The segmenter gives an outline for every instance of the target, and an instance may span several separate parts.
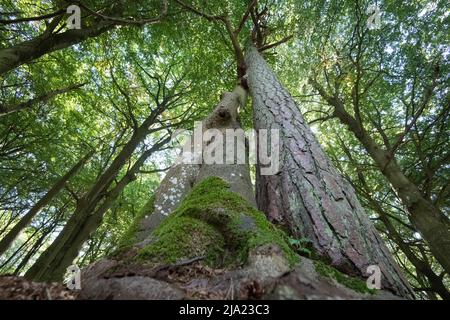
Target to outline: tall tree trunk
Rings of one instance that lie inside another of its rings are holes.
[[[264,211],[273,222],[284,225],[294,237],[305,237],[311,240],[314,248],[319,255],[329,260],[331,265],[348,274],[366,278],[368,265],[378,265],[382,273],[382,287],[391,290],[400,296],[412,297],[412,291],[360,204],[353,189],[347,181],[343,179],[326,156],[301,114],[298,106],[290,95],[284,88],[253,45],[248,50],[246,57],[248,84],[253,101],[255,129],[278,129],[280,133],[280,171],[275,175],[262,175],[257,170],[257,201],[260,210]]]
[[[52,280],[60,280],[63,276],[68,266],[74,261],[83,245],[101,224],[106,213],[114,204],[117,199],[128,184],[135,180],[139,170],[145,162],[145,160],[167,143],[170,138],[165,138],[160,141],[144,152],[125,175],[120,180],[108,193],[103,201],[94,212],[88,215],[83,221],[79,222],[75,228],[70,231],[70,236],[65,243],[54,257],[52,261],[48,263],[46,269],[48,272],[41,273],[39,280],[45,281]]]
[[[83,281],[81,299],[104,299],[108,294],[111,299],[127,297],[133,299],[183,299],[183,290],[165,282],[163,278],[154,276],[155,270],[186,265],[206,259],[207,253],[217,251],[218,255],[214,255],[218,261],[232,259],[236,263],[247,256],[251,240],[262,232],[269,240],[261,244],[271,244],[280,235],[273,226],[263,230],[259,229],[262,224],[269,224],[262,213],[257,212],[262,221],[258,221],[250,214],[256,212],[248,162],[205,163],[205,149],[219,136],[203,136],[201,142],[203,151],[201,163],[195,164],[176,163],[169,171],[155,195],[154,210],[146,208],[142,212],[148,216],[139,215],[137,229],[132,228],[132,236],[125,247],[113,256],[104,259],[84,269],[82,273]],[[245,89],[239,85],[231,92],[225,93],[219,103],[211,114],[202,124],[202,129],[215,129],[224,135],[227,129],[240,129],[237,108],[245,103],[247,93]],[[220,282],[226,281],[225,291],[229,291],[229,277],[236,279],[232,287],[238,292],[248,284],[248,277],[254,275],[261,276],[265,273],[260,271],[252,273],[246,268],[240,276],[235,269]],[[168,244],[169,248],[162,247],[153,258],[134,260],[140,249],[144,251],[157,244],[159,240]],[[212,147],[216,151],[225,149],[227,144],[233,142],[223,139]],[[270,266],[271,274],[282,275],[286,270],[283,262],[282,271],[278,273],[278,265]],[[150,224],[147,219],[155,214],[161,216]],[[264,251],[267,255],[274,254],[267,246]],[[162,200],[170,196],[174,201],[166,203]],[[169,226],[169,230],[162,234],[157,232]],[[216,294],[220,291],[225,296],[222,288],[215,288]],[[173,248],[173,243],[183,249],[181,251]],[[174,265],[166,265],[168,256]],[[266,262],[257,259],[261,268]],[[270,238],[270,232],[276,232],[277,236]],[[139,290],[131,289],[137,285]],[[123,276],[124,269],[128,269]],[[186,170],[193,171],[188,174]],[[111,292],[112,287],[116,288]]]
[[[408,211],[410,221],[423,237],[427,243],[433,255],[442,266],[447,273],[450,274],[450,223],[443,213],[428,200],[424,197],[416,185],[407,178],[391,153],[377,144],[363,127],[360,122],[347,112],[341,100],[328,96],[324,90],[317,82],[310,80],[314,87],[319,93],[330,105],[334,107],[334,114],[343,124],[347,125],[349,129],[362,144],[381,172],[391,184]]]
[[[0,242],[0,255],[4,253],[18,235],[32,220],[45,206],[49,204],[52,199],[61,191],[69,180],[81,169],[88,159],[92,156],[93,152],[89,152],[72,167],[65,175],[58,179],[49,191],[27,212],[19,221],[5,236]]]
[[[155,121],[157,117],[162,111],[164,107],[160,106],[155,109],[135,131],[130,139],[114,159],[111,164],[102,174],[91,188],[87,194],[78,200],[76,209],[64,228],[49,247],[40,256],[35,263],[27,272],[25,276],[30,279],[41,281],[60,279],[63,274],[58,274],[53,277],[53,271],[50,267],[55,258],[63,254],[60,250],[65,250],[71,246],[70,241],[76,238],[76,234],[81,231],[82,227],[89,219],[95,211],[97,205],[107,194],[107,190],[126,162],[131,156],[137,147],[151,131],[149,128]],[[90,232],[83,232],[83,238],[88,237]]]
[[[268,222],[263,213],[255,209],[247,157],[245,164],[235,163],[203,163],[192,165],[191,190],[186,194],[182,193],[183,200],[175,205],[168,203],[166,208],[169,212],[163,215],[155,202],[153,214],[150,204],[144,208],[126,236],[126,244],[113,254],[83,269],[81,274],[82,286],[79,299],[188,299],[192,298],[241,299],[263,298],[276,299],[346,298],[357,299],[397,298],[390,293],[381,290],[373,295],[369,294],[364,281],[352,279],[357,285],[351,287],[331,280],[317,269],[325,264],[304,257],[299,261],[298,256],[289,246],[286,234]],[[226,93],[211,115],[203,123],[203,128],[214,128],[222,133],[229,129],[240,128],[236,109],[242,102],[247,94],[240,85],[232,92]],[[183,165],[176,165],[154,197],[178,196],[177,181],[183,181]],[[163,220],[154,228],[145,228],[145,215],[152,215],[159,210]],[[212,264],[226,272],[208,274],[208,278],[191,270],[201,270]],[[210,136],[203,136],[202,143],[204,148],[210,145],[214,139]],[[226,147],[231,142],[223,140],[214,146],[215,150]],[[326,266],[327,270],[334,274],[338,271]],[[141,236],[135,238],[136,232]],[[348,279],[345,274],[342,278]]]
[[[186,195],[191,191],[193,186],[205,178],[211,176],[219,177],[230,183],[230,190],[240,195],[250,203],[256,207],[254,195],[250,177],[248,161],[243,164],[237,164],[237,153],[235,149],[235,154],[234,163],[227,165],[224,152],[223,164],[209,164],[201,163],[197,164],[177,163],[172,166],[166,175],[155,193],[154,208],[152,213],[143,218],[138,229],[136,236],[136,242],[142,241],[145,242],[150,233],[161,224],[168,214],[175,210],[183,200]],[[239,122],[238,111],[239,106],[245,105],[247,97],[247,92],[240,84],[231,92],[225,92],[220,102],[213,112],[203,121],[200,128],[202,132],[209,129],[217,129],[225,138],[227,129],[239,130],[241,127]],[[187,142],[191,148],[194,148],[194,141],[192,136],[190,141]],[[202,151],[211,141],[202,141]],[[227,140],[223,139],[223,148],[226,149]],[[235,141],[228,141],[229,144]]]

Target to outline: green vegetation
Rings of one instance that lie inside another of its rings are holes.
[[[335,280],[346,287],[358,292],[363,293],[373,294],[377,291],[367,288],[366,282],[358,278],[348,276],[337,270],[331,266],[321,261],[317,260],[313,262],[314,264],[316,272],[321,276],[331,278]]]
[[[142,219],[146,216],[151,215],[154,210],[154,204],[155,198],[153,194],[150,199],[136,216],[131,224],[129,228],[124,234],[119,243],[118,248],[119,251],[128,248],[135,243],[135,235],[139,228],[140,223]]]
[[[172,164],[175,157],[168,142],[146,157],[145,152],[177,129],[191,129],[194,122],[205,118],[216,104],[220,95],[235,86],[237,62],[232,42],[222,21],[206,19],[180,5],[178,1],[168,0],[167,13],[161,8],[163,0],[83,0],[81,30],[67,30],[67,2],[56,0],[1,0],[0,5],[1,19],[0,50],[0,240],[4,237],[85,154],[93,150],[93,155],[67,183],[34,217],[0,257],[0,274],[24,274],[54,242],[76,212],[80,214],[76,228],[86,237],[80,240],[76,262],[81,268],[132,246],[141,218],[152,211],[143,209],[163,178],[161,171]],[[450,275],[431,248],[429,238],[440,244],[450,243],[445,236],[426,237],[410,217],[425,217],[425,230],[437,230],[426,224],[431,207],[443,226],[449,226],[450,191],[449,184],[450,117],[449,88],[450,60],[448,40],[449,20],[448,1],[338,0],[317,1],[307,0],[258,0],[258,12],[267,12],[259,20],[264,26],[264,44],[273,44],[289,36],[288,41],[264,51],[264,58],[300,107],[302,114],[338,171],[350,181],[355,191],[349,198],[357,197],[401,268],[407,280],[422,299],[450,298]],[[226,188],[223,181],[212,178],[196,186],[194,191],[155,233],[155,242],[141,251],[141,257],[151,259],[161,256],[168,261],[204,254],[210,263],[242,263],[251,249],[264,243],[276,243],[292,263],[300,254],[315,259],[315,253],[303,239],[290,238],[266,221],[264,216]],[[182,0],[209,15],[226,16],[233,28],[239,27],[249,1],[235,0]],[[149,128],[112,169],[112,164],[136,135],[137,130],[154,110],[159,110]],[[380,29],[367,29],[368,7],[377,4],[381,11]],[[251,16],[241,27],[236,43],[244,48],[252,33],[253,23]],[[240,110],[241,127],[248,129],[253,126],[252,105]],[[405,203],[420,198],[430,205],[420,214],[411,214],[410,209],[422,207]],[[348,115],[337,119],[335,108],[340,105]],[[60,243],[60,255],[72,247],[70,243]],[[345,121],[352,118],[357,122],[355,133]],[[399,191],[418,190],[414,195],[399,196]],[[380,159],[396,166],[395,171],[380,163]],[[140,168],[130,170],[144,156]],[[92,31],[91,37],[81,37],[88,30]],[[91,197],[84,198],[98,184]],[[19,52],[17,64],[11,60]],[[313,194],[318,205],[321,197]],[[92,230],[80,230],[90,224]],[[131,23],[146,20],[153,23]]]
[[[251,249],[267,244],[277,245],[284,253],[286,258],[291,265],[298,261],[298,257],[289,246],[287,236],[268,221],[264,214],[253,208],[245,199],[230,191],[227,183],[218,177],[208,177],[196,185],[177,210],[170,215],[153,233],[154,240],[139,252],[138,259],[149,260],[155,259],[160,262],[173,263],[180,260],[204,256],[207,262],[213,264],[240,264],[245,263]]]

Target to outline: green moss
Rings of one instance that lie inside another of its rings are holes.
[[[176,211],[171,214],[153,233],[154,240],[139,252],[139,259],[153,260],[158,259],[162,262],[171,263],[179,260],[202,256],[206,256],[207,263],[216,265],[243,264],[247,259],[249,250],[265,244],[275,244],[281,248],[290,264],[293,264],[298,261],[298,255],[289,247],[286,235],[280,230],[274,227],[266,218],[264,214],[254,208],[244,199],[235,193],[230,191],[227,183],[218,177],[209,177],[195,186]]]
[[[318,274],[325,277],[331,278],[335,280],[339,283],[357,292],[364,293],[374,294],[375,290],[367,288],[366,282],[358,278],[348,276],[339,271],[331,266],[324,263],[320,261],[314,261],[315,269]]]
[[[182,259],[187,259],[191,257],[196,257],[205,256],[206,261],[213,261],[217,259],[217,254],[222,250],[223,244],[223,240],[221,235],[215,228],[200,220],[189,217],[181,216],[170,216],[163,225],[156,230],[153,234],[156,240],[152,244],[145,247],[138,253],[138,259],[147,261],[158,260],[155,262],[174,263]]]
[[[282,249],[285,256],[291,266],[299,261],[299,256],[292,250],[288,244],[288,238],[286,234],[282,231],[270,223],[262,212],[253,209],[249,215],[255,219],[256,224],[258,228],[258,232],[251,237],[248,242],[248,246],[247,250],[261,246],[265,244],[275,244]]]
[[[128,229],[124,234],[119,244],[117,249],[114,254],[117,254],[117,252],[122,251],[127,248],[131,246],[135,243],[135,236],[139,228],[141,220],[147,215],[150,215],[154,210],[155,195],[152,195],[148,202],[144,206],[134,218],[132,223]]]

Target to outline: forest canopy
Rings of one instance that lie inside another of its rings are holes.
[[[142,276],[145,267],[153,280],[158,266],[215,270],[215,277],[255,261],[259,249],[270,244],[278,248],[277,254],[286,257],[286,270],[296,270],[296,263],[311,260],[319,275],[325,273],[356,290],[367,280],[367,265],[381,265],[382,289],[404,298],[450,299],[450,185],[449,181],[450,83],[449,7],[447,1],[337,0],[226,0],[79,0],[3,0],[0,4],[0,273],[38,282],[63,281],[68,267],[74,265],[86,271],[110,260],[119,261],[108,270],[108,279],[122,272],[124,261],[132,261],[133,273]],[[178,132],[191,132],[199,122],[209,129],[278,130],[280,142],[279,169],[274,173],[264,176],[261,164],[175,165],[181,142],[174,138]],[[208,291],[208,296],[189,289],[189,298],[284,298],[280,295],[265,296],[253,287],[252,296]],[[182,298],[177,288],[166,294],[149,298]],[[358,292],[369,296],[373,292],[365,287]]]

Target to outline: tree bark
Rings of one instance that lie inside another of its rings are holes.
[[[240,195],[250,203],[256,207],[256,203],[251,182],[248,161],[244,164],[237,164],[236,153],[234,163],[226,165],[224,152],[223,164],[207,164],[203,163],[195,164],[177,163],[171,167],[158,188],[155,193],[154,211],[142,220],[135,240],[145,242],[150,233],[161,224],[168,214],[175,210],[185,197],[191,190],[193,186],[207,177],[212,176],[220,177],[229,183],[231,191]],[[238,108],[245,105],[247,97],[247,91],[239,84],[233,91],[224,93],[220,102],[213,111],[202,123],[202,132],[213,128],[219,130],[224,137],[227,129],[241,129],[238,114]],[[202,141],[202,149],[203,151],[210,141]],[[223,139],[223,150],[225,150],[227,141]],[[193,147],[192,136],[189,144]]]
[[[52,199],[63,189],[66,184],[83,166],[91,156],[92,156],[93,152],[89,152],[72,167],[65,175],[58,179],[49,191],[27,212],[19,221],[5,236],[0,242],[0,255],[3,254],[12,243],[18,235],[31,221],[45,206],[49,204]]]
[[[245,199],[251,192],[252,188],[249,175],[248,165],[232,164],[210,164],[202,163],[197,166],[191,191],[186,195],[182,205],[155,229],[140,230],[146,241],[133,238],[129,244],[114,254],[83,269],[81,274],[82,284],[79,299],[189,299],[193,297],[197,299],[375,299],[399,299],[391,293],[381,290],[369,295],[364,281],[353,279],[359,285],[350,287],[328,277],[338,271],[322,263],[303,257],[298,263],[298,256],[288,245],[286,235],[267,221],[263,213],[258,211]],[[239,88],[226,95],[203,125],[221,130],[235,128],[239,122],[235,112],[239,99],[245,91]],[[211,250],[219,253],[219,258],[207,277],[191,270],[202,270],[209,265],[205,258],[211,254]],[[179,191],[166,181],[168,186],[159,191],[172,196]],[[182,177],[182,166],[176,166],[168,180]],[[322,267],[333,270],[328,276],[319,271]],[[236,259],[230,266],[224,256]],[[152,214],[148,208],[144,208],[143,214]],[[248,173],[244,176],[239,176],[245,168]],[[218,265],[221,270],[219,274],[214,273]],[[205,138],[204,144],[209,145],[209,138]],[[131,234],[137,231],[133,225]],[[256,240],[261,235],[264,241]],[[230,193],[229,185],[235,191]],[[225,147],[226,143],[216,148]],[[206,236],[210,231],[214,234]],[[246,260],[240,260],[244,255]]]
[[[326,156],[301,114],[299,107],[284,88],[256,49],[252,45],[248,50],[246,57],[248,84],[253,101],[255,129],[278,129],[280,134],[280,171],[275,175],[263,175],[257,170],[256,188],[258,208],[266,213],[270,220],[287,228],[294,237],[305,237],[311,240],[316,253],[329,261],[331,265],[347,274],[367,278],[366,270],[369,265],[378,265],[382,273],[382,287],[404,297],[413,297],[412,291],[360,204],[353,189],[348,182],[343,179]]]

